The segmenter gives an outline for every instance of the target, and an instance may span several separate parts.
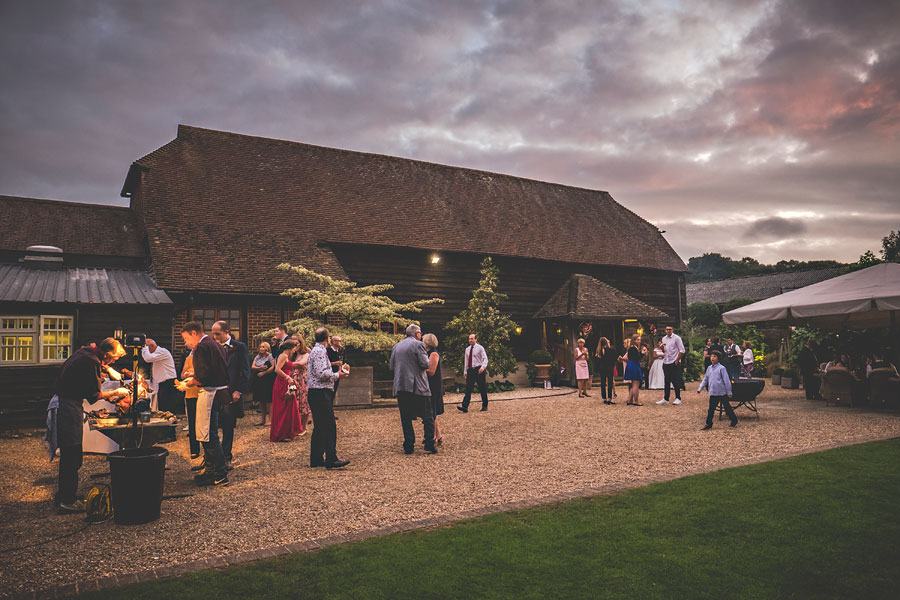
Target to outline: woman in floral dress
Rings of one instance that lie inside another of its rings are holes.
[[[298,334],[298,342],[299,346],[294,360],[291,375],[297,389],[297,396],[300,419],[300,436],[306,434],[307,430],[306,424],[311,412],[308,400],[308,391],[306,379],[306,371],[309,355],[309,350],[306,345],[304,338]]]

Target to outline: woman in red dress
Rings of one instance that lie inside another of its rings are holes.
[[[275,366],[276,379],[273,389],[272,396],[270,442],[289,442],[301,432],[300,416],[296,393],[288,395],[288,388],[293,383],[291,372],[294,366],[293,361],[297,354],[299,349],[297,342],[292,340],[286,340],[282,346],[282,351]]]
[[[297,352],[294,359],[291,374],[294,383],[297,390],[297,400],[300,417],[300,431],[299,435],[304,435],[307,430],[306,424],[311,412],[308,400],[308,392],[306,378],[306,371],[309,355],[309,350],[302,336],[296,334],[298,343]]]

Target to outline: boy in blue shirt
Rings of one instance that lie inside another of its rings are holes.
[[[731,380],[727,370],[721,363],[724,354],[718,350],[714,350],[709,355],[711,364],[707,369],[704,377],[697,391],[698,395],[705,387],[709,392],[710,396],[706,424],[701,430],[708,430],[712,428],[713,420],[713,415],[720,402],[731,421],[730,427],[735,427],[738,421],[728,399],[732,397],[732,389]]]

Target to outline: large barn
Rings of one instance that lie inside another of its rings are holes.
[[[648,319],[680,321],[685,311],[684,264],[655,226],[619,204],[606,192],[389,156],[349,151],[180,125],[175,139],[132,163],[120,194],[130,199],[130,208],[105,208],[128,226],[129,241],[108,244],[133,262],[170,301],[168,335],[155,334],[180,349],[175,331],[187,320],[229,320],[238,338],[246,339],[293,316],[292,302],[278,294],[299,282],[274,267],[285,261],[363,284],[391,283],[396,301],[441,296],[447,303],[425,309],[419,316],[425,330],[441,333],[446,322],[464,307],[478,281],[480,260],[490,255],[501,270],[501,290],[510,296],[504,310],[524,327],[513,343],[520,358],[542,345],[565,348],[579,332],[590,330],[593,344],[601,334],[618,341]],[[586,298],[616,298],[616,311],[586,305],[567,315],[539,311],[563,288],[578,289],[570,280],[575,274],[603,284],[604,294],[581,294]],[[83,251],[73,243],[32,232],[2,244],[8,264],[21,266],[27,245],[59,245],[64,254]],[[74,204],[16,199],[30,211],[49,211],[42,223],[59,222]],[[76,238],[87,239],[110,232],[109,217],[71,223]],[[23,305],[2,304],[3,314],[39,314],[37,306],[28,313]],[[4,224],[14,228],[32,217],[21,213],[13,219],[3,216]],[[56,313],[73,314],[79,303],[62,303]],[[628,308],[629,299],[635,300],[633,313]]]

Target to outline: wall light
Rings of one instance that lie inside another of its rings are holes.
[[[523,327],[519,326],[515,328],[516,335],[517,334],[521,334],[522,332],[522,328]]]
[[[124,337],[124,333],[123,329],[119,328],[114,330],[113,337],[117,340],[122,341]]]
[[[440,256],[439,256],[435,254],[431,256],[431,262],[432,264],[436,264],[440,262],[441,259]]]

